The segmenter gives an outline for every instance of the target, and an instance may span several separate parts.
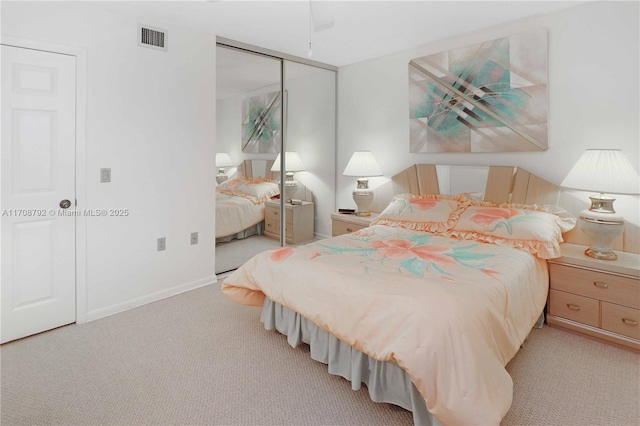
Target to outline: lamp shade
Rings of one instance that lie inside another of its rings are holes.
[[[216,156],[215,163],[216,167],[229,167],[234,166],[234,165],[228,153],[217,153]]]
[[[382,171],[371,151],[357,151],[354,152],[347,165],[343,173],[344,176],[368,177],[377,176],[382,176]]]
[[[590,149],[585,151],[560,185],[564,188],[613,194],[640,194],[640,177],[621,150],[613,149]]]
[[[285,165],[286,171],[291,172],[303,171],[306,170],[297,152],[285,152]],[[270,171],[280,171],[280,166],[281,158],[279,153]]]

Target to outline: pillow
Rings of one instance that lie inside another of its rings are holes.
[[[378,225],[396,226],[414,230],[436,233],[446,231],[452,228],[462,211],[469,205],[463,196],[435,195],[424,195],[420,196],[409,194],[403,194],[395,197],[376,219],[372,221],[372,225]]]
[[[227,190],[234,191],[242,192],[241,187],[254,178],[242,177],[237,177],[235,178],[229,179],[219,184],[219,188],[220,187]]]
[[[234,178],[232,179],[228,179],[220,183],[217,183],[216,188],[217,189],[227,189],[235,184],[237,184],[239,180],[239,178]]]
[[[218,192],[229,195],[246,198],[257,204],[262,203],[274,196],[279,195],[279,185],[274,181],[264,178],[250,178],[242,177],[228,180],[220,184],[216,189]]]
[[[485,202],[477,202],[471,204],[460,216],[459,220],[445,235],[462,239],[473,240],[521,249],[544,259],[559,257],[561,253],[559,244],[563,241],[562,234],[575,226],[575,218],[571,217],[565,210],[558,208],[512,204],[497,205]]]

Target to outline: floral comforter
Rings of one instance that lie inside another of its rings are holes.
[[[512,399],[512,380],[504,367],[515,354],[543,310],[547,296],[548,278],[546,262],[520,250],[472,241],[462,241],[406,229],[377,225],[361,231],[293,248],[287,247],[265,252],[252,258],[223,282],[222,291],[235,303],[261,307],[265,296],[297,312],[353,347],[380,361],[394,361],[409,374],[413,382],[424,397],[429,410],[442,424],[498,424],[509,409]]]
[[[265,210],[265,204],[261,203],[257,204],[248,199],[229,195],[216,192],[216,238],[224,237],[235,234],[264,220]]]

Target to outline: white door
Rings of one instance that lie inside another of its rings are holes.
[[[1,165],[1,311],[0,344],[5,342],[75,322],[75,200],[75,106],[76,60],[71,56],[2,45],[1,52],[2,72]],[[60,207],[61,200],[70,200],[71,206],[64,210]]]

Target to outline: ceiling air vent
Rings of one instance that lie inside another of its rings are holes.
[[[138,46],[146,47],[158,50],[167,51],[168,31],[162,29],[156,28],[150,26],[139,24],[138,27]]]

